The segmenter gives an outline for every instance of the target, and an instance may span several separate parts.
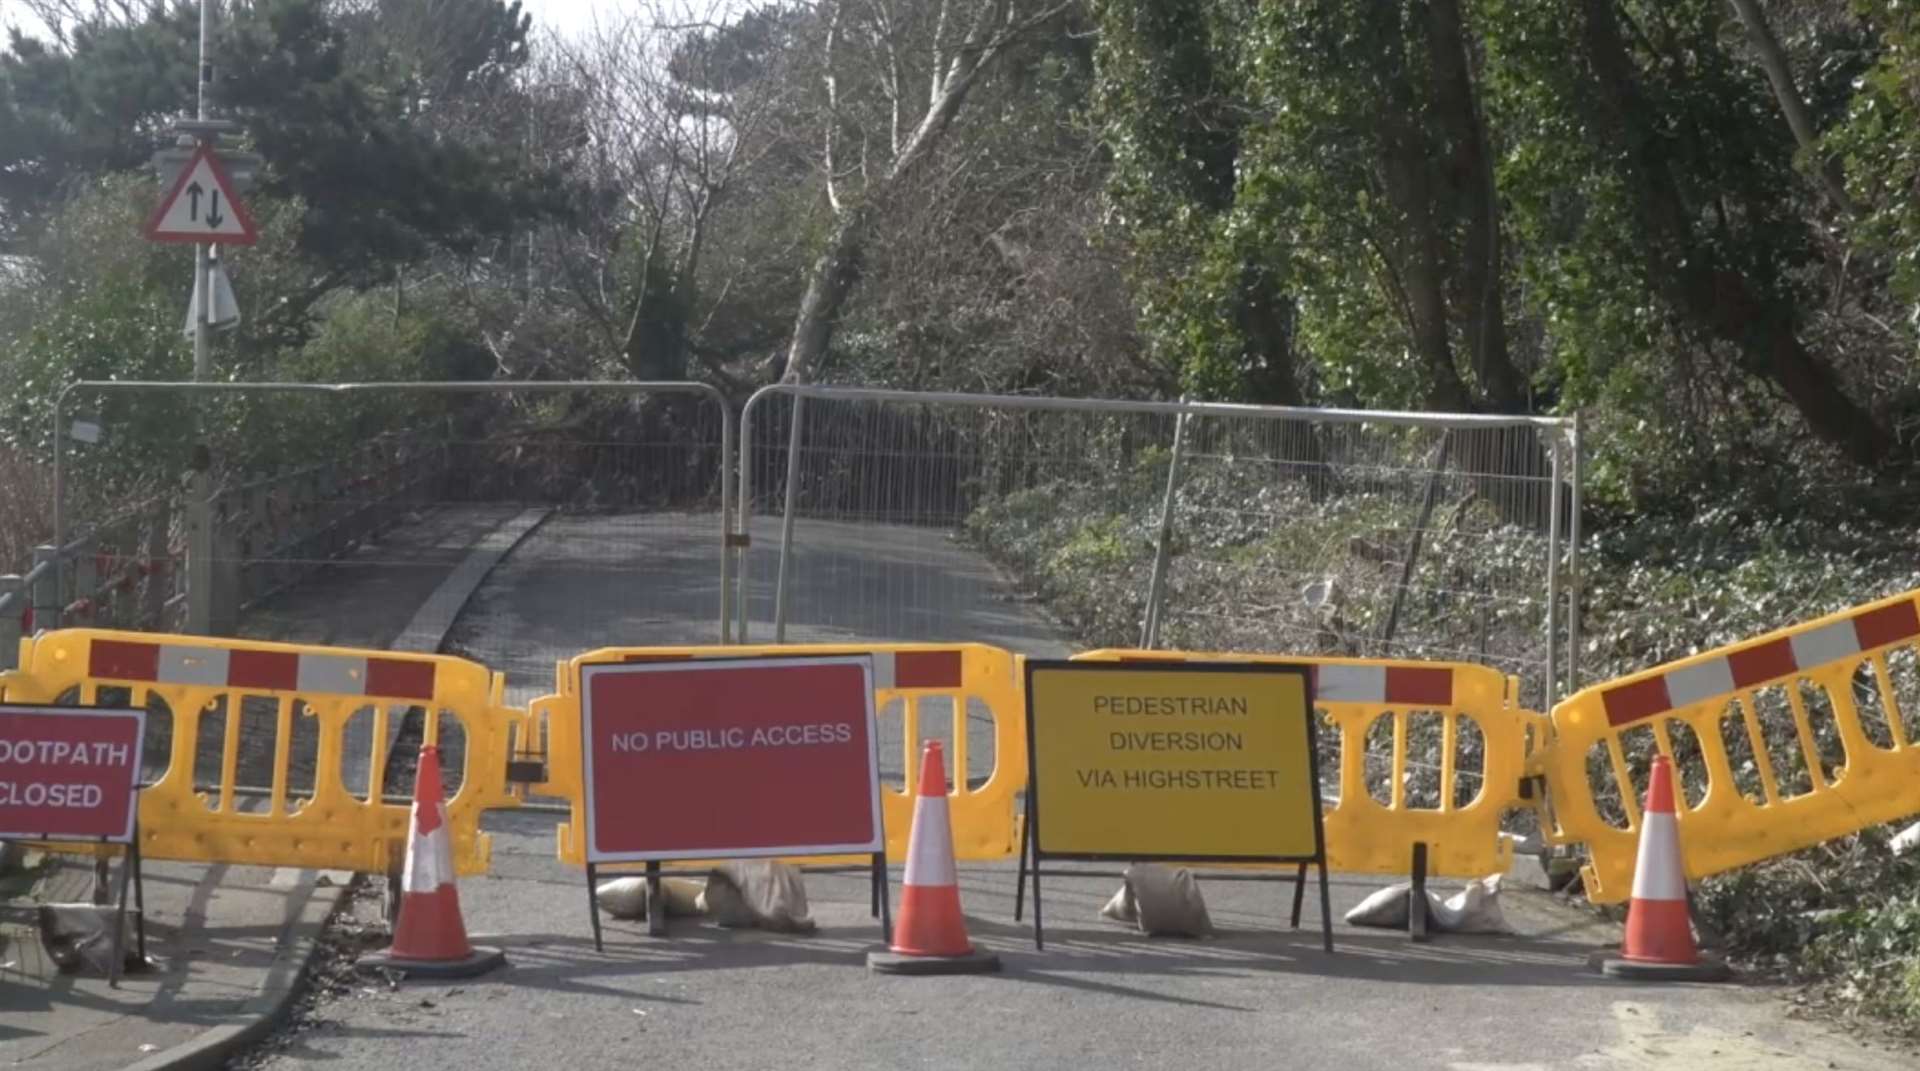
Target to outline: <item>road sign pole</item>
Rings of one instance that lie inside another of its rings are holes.
[[[209,95],[213,69],[208,60],[211,10],[207,0],[201,0],[196,119],[176,121],[173,129],[181,136],[173,147],[155,154],[152,162],[167,192],[144,229],[148,240],[195,245],[194,300],[188,322],[194,345],[193,381],[206,382],[213,379],[210,343],[211,326],[238,318],[220,264],[212,258],[214,244],[254,244],[259,234],[238,193],[249,185],[262,160],[255,154],[218,152],[220,136],[237,128],[233,122],[211,119]],[[216,612],[211,463],[204,413],[195,412],[196,444],[187,483],[183,513],[188,535],[186,554],[187,595],[186,632],[203,635],[233,627],[228,615]],[[60,526],[57,501],[55,528]]]
[[[213,545],[210,501],[211,483],[205,455],[197,451],[188,491],[187,630],[191,635],[211,634],[214,572],[212,558]],[[209,277],[210,245],[197,242],[194,283],[194,381],[208,381],[211,371],[209,313],[214,295]],[[210,72],[207,53],[210,17],[208,0],[200,0],[196,116],[201,122],[208,119],[207,91]],[[195,414],[199,441],[205,443],[205,427]],[[200,143],[210,146],[218,139],[202,134]]]
[[[208,459],[197,456],[188,489],[187,630],[190,634],[209,635],[212,627],[214,568],[210,473],[203,463]],[[209,311],[211,307],[210,245],[196,244],[194,331],[194,380],[201,383],[211,378]],[[205,429],[202,425],[199,440],[205,442]]]

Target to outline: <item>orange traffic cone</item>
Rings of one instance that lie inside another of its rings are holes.
[[[969,939],[961,909],[948,804],[948,790],[941,742],[929,741],[925,747],[918,797],[911,830],[899,915],[893,934],[890,951],[869,953],[868,966],[878,972],[900,974],[946,974],[991,972],[1001,968],[998,956],[976,950]]]
[[[451,853],[451,833],[446,823],[437,746],[428,745],[420,750],[409,839],[401,878],[402,898],[392,944],[386,951],[360,958],[358,965],[366,969],[383,968],[426,977],[460,978],[477,975],[505,963],[504,953],[496,948],[474,947],[469,941],[460,910],[456,876]]]
[[[1730,973],[1722,961],[1702,958],[1693,937],[1675,809],[1671,761],[1663,753],[1654,756],[1643,814],[1637,860],[1622,955],[1601,959],[1601,971],[1609,976],[1640,980],[1721,980]]]

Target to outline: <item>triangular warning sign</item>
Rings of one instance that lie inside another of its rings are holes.
[[[147,224],[146,237],[150,240],[166,242],[217,243],[251,245],[257,241],[257,231],[251,216],[234,192],[232,183],[209,145],[202,144],[182,169],[168,194]]]

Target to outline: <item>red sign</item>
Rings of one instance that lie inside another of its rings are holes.
[[[754,856],[869,853],[883,850],[871,657],[832,657],[688,661],[591,665],[582,668],[587,860],[595,862]]]
[[[131,841],[135,820],[145,715],[143,710],[66,707],[28,707],[0,705],[0,838]]]

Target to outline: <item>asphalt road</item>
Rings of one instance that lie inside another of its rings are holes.
[[[721,532],[717,514],[554,515],[529,537],[488,577],[456,624],[448,648],[508,673],[508,698],[516,704],[551,690],[554,663],[600,647],[717,644],[720,636],[719,577]],[[1072,650],[1069,639],[1029,601],[1019,597],[991,564],[942,530],[801,520],[796,526],[789,585],[787,642],[984,642],[1043,657],[1063,657]],[[780,525],[762,516],[752,522],[748,567],[749,643],[772,643]]]
[[[456,623],[447,648],[508,674],[508,701],[519,705],[552,691],[555,663],[603,647],[706,645],[719,643],[719,523],[716,514],[553,515],[489,575]],[[1062,657],[1071,652],[1068,639],[1028,602],[1019,598],[990,563],[940,530],[803,521],[797,526],[790,578],[788,643],[984,642],[1039,656]],[[780,527],[772,518],[754,520],[749,568],[749,643],[772,644]],[[991,712],[976,704],[968,711],[969,777],[976,784],[991,774],[994,761]],[[899,704],[880,712],[882,775],[899,784],[910,755],[901,736]],[[952,739],[952,703],[928,697],[918,711],[923,739]]]
[[[703,1068],[1011,1067],[1105,1069],[1122,1066],[1507,1071],[1559,1068],[1731,1071],[1912,1068],[1913,1055],[1871,1047],[1795,1017],[1774,993],[1737,986],[1645,986],[1607,981],[1585,969],[1586,955],[1619,939],[1589,912],[1515,889],[1503,896],[1518,936],[1450,937],[1419,947],[1395,933],[1337,927],[1335,954],[1320,951],[1314,898],[1301,932],[1283,927],[1287,888],[1268,882],[1202,879],[1221,937],[1197,941],[1147,939],[1096,916],[1116,877],[1047,877],[1048,948],[1035,952],[1029,929],[1014,923],[1012,865],[963,866],[962,895],[975,941],[1002,954],[1007,970],[989,977],[901,978],[870,975],[863,955],[880,944],[860,875],[811,873],[807,884],[821,932],[808,938],[721,930],[696,920],[676,920],[669,938],[647,938],[640,923],[609,922],[607,951],[592,950],[583,875],[555,862],[552,814],[492,814],[494,873],[461,883],[467,927],[508,948],[512,966],[480,979],[450,984],[365,985],[322,1000],[305,1026],[252,1057],[261,1067],[387,1070],[396,1066],[600,1068],[654,1063]],[[554,660],[599,646],[709,642],[717,633],[718,527],[710,516],[553,517],[492,574],[454,631],[458,650],[510,674],[510,695],[519,702],[548,688]],[[790,639],[983,640],[1042,655],[1064,652],[1064,638],[1001,585],[990,566],[937,532],[806,524],[795,563]],[[776,529],[755,525],[752,639],[766,641]],[[1382,881],[1335,877],[1335,917]]]
[[[994,977],[899,978],[869,974],[863,956],[880,943],[860,876],[814,873],[806,881],[820,933],[806,938],[717,929],[698,920],[674,920],[668,938],[646,938],[643,923],[607,922],[607,951],[593,951],[581,875],[554,865],[550,816],[495,815],[495,873],[461,885],[467,925],[507,949],[511,965],[484,978],[448,984],[369,985],[321,1006],[318,1022],[289,1039],[264,1067],[380,1071],[414,1062],[469,1070],[660,1065],[703,1068],[1110,1068],[1144,1066],[1269,1071],[1272,1067],[1472,1071],[1540,1071],[1565,1068],[1727,1071],[1912,1068],[1911,1057],[1862,1045],[1786,1015],[1786,1006],[1764,993],[1733,987],[1659,987],[1607,982],[1583,968],[1588,950],[1618,939],[1583,910],[1556,905],[1543,894],[1506,893],[1507,916],[1523,937],[1450,937],[1419,947],[1395,932],[1337,927],[1335,954],[1321,952],[1313,898],[1300,932],[1284,928],[1288,884],[1202,879],[1220,937],[1198,941],[1148,939],[1096,916],[1116,878],[1046,876],[1047,947],[1036,953],[1029,928],[1013,922],[1014,873],[1008,865],[962,867],[962,897],[975,943],[1000,953],[1006,969]],[[1373,881],[1335,878],[1335,915],[1377,886]]]

